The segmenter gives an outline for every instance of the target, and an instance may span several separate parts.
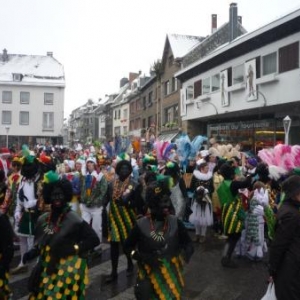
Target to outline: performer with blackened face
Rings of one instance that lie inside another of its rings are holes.
[[[35,241],[34,248],[25,254],[23,258],[24,263],[39,256],[40,271],[35,274],[29,282],[31,283],[28,288],[31,293],[29,299],[44,299],[49,298],[64,299],[65,295],[73,299],[84,299],[85,295],[85,288],[88,283],[86,253],[99,244],[99,239],[94,231],[76,212],[72,211],[69,203],[72,198],[72,184],[66,179],[59,179],[55,172],[51,171],[44,175],[43,195],[45,202],[51,205],[51,212],[47,212],[41,216],[38,220],[35,232]]]
[[[169,177],[159,175],[156,181],[150,183],[147,188],[146,193],[146,200],[150,213],[144,217],[138,220],[125,243],[125,249],[127,253],[131,253],[132,258],[137,260],[138,264],[138,270],[137,283],[135,287],[135,295],[137,300],[160,299],[181,299],[184,284],[183,275],[183,263],[189,261],[194,250],[192,242],[182,222],[175,216],[170,214],[170,210],[172,206],[170,196],[171,193],[167,182]]]
[[[137,217],[143,213],[143,201],[141,195],[141,186],[131,178],[132,168],[129,156],[125,154],[118,158],[120,159],[116,166],[116,171],[117,177],[108,185],[107,201],[106,206],[109,202],[108,221],[108,239],[110,243],[112,270],[110,275],[106,276],[105,281],[109,283],[117,280],[118,275],[117,271],[118,267],[119,253],[119,249],[120,243],[123,247],[125,241],[133,227],[136,221]],[[127,276],[131,276],[133,273],[133,264],[130,255],[127,255]]]

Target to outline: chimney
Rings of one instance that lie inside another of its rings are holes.
[[[242,16],[238,16],[238,21],[242,26]]]
[[[53,57],[53,52],[47,52],[47,56]]]
[[[237,26],[238,20],[237,7],[237,3],[231,3],[229,13],[230,13],[229,18],[229,42],[233,41],[238,35]]]
[[[129,75],[129,82],[132,83],[132,81],[138,77],[140,75],[137,73],[130,72]]]
[[[217,14],[212,14],[211,17],[211,34],[213,34],[217,29]]]
[[[120,88],[124,87],[123,86],[129,82],[128,78],[124,77],[120,80]]]
[[[4,62],[8,61],[8,57],[7,50],[5,49],[3,49],[2,60]]]

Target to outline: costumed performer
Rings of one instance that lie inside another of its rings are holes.
[[[138,300],[159,299],[181,299],[184,286],[183,269],[184,261],[189,262],[194,250],[191,240],[182,222],[175,216],[169,213],[171,205],[170,192],[168,184],[168,176],[158,175],[157,180],[149,183],[146,192],[146,201],[150,210],[149,214],[139,219],[131,232],[125,243],[125,249],[138,263],[138,271],[137,282],[135,288],[135,295]]]
[[[127,154],[120,154],[116,167],[116,171],[117,177],[108,185],[107,200],[106,206],[109,205],[108,210],[108,239],[110,242],[110,249],[112,269],[110,275],[106,276],[105,280],[106,284],[117,280],[118,274],[119,248],[120,244],[124,247],[124,242],[135,224],[137,216],[143,215],[144,203],[141,196],[141,185],[135,182],[131,177],[132,169],[130,158]],[[129,254],[127,254],[127,268],[126,275],[129,276],[133,275],[133,265],[132,260]]]
[[[14,233],[11,225],[7,215],[0,212],[0,233],[1,231],[0,238],[0,300],[6,300],[10,299],[11,291],[8,285],[9,277],[9,267],[14,255],[14,250],[13,243]]]
[[[248,188],[251,186],[251,176],[247,176],[245,180],[235,180],[235,167],[228,163],[224,163],[220,168],[220,173],[224,179],[220,185],[217,191],[221,203],[222,209],[222,222],[224,234],[228,237],[223,252],[221,263],[223,267],[235,268],[238,266],[232,260],[232,254],[241,236],[241,233],[243,229],[245,217],[245,212],[243,208],[241,199],[239,193],[239,189]]]
[[[15,274],[28,271],[28,266],[23,264],[22,258],[24,254],[32,248],[34,243],[34,229],[38,218],[40,214],[38,207],[38,184],[40,180],[39,168],[39,164],[37,158],[28,151],[29,150],[25,147],[23,148],[24,152],[23,163],[21,170],[22,178],[18,188],[16,208],[14,214],[15,221],[16,233],[19,238],[20,244],[20,251],[21,257],[19,265],[15,268],[11,270],[11,274]]]
[[[37,283],[30,287],[30,300],[39,299],[85,299],[85,289],[88,282],[88,274],[86,256],[87,252],[97,246],[100,242],[94,230],[75,212],[71,210],[69,203],[72,198],[72,185],[67,179],[59,179],[55,172],[51,171],[44,175],[43,195],[46,203],[51,205],[51,212],[47,212],[39,217],[36,227],[35,234],[35,244],[33,249],[25,254],[23,258],[24,263],[39,256],[38,263],[41,267],[39,276],[33,281]]]
[[[275,236],[270,248],[269,265],[270,280],[274,281],[277,300],[296,300],[300,299],[300,286],[299,281],[300,259],[300,207],[300,175],[292,175],[282,183],[282,189],[285,194],[284,200],[278,211],[275,229]]]

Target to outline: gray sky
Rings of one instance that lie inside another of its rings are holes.
[[[247,31],[251,31],[295,9],[300,7],[300,0],[238,0],[234,1],[224,0],[88,0],[0,0],[0,51],[6,47],[8,53],[46,55],[46,51],[52,51],[55,58],[64,65],[66,80],[65,107],[65,117],[68,117],[72,110],[83,104],[90,98],[96,101],[100,98],[104,99],[106,94],[117,92],[119,88],[119,82],[122,77],[127,77],[129,73],[141,71],[148,74],[151,64],[162,57],[163,49],[167,33],[173,33],[205,36],[211,33],[211,14],[216,13],[218,17],[218,27],[228,21],[229,15],[229,4],[235,1],[238,5],[238,14],[243,17],[243,24]]]

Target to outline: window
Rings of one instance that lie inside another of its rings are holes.
[[[206,94],[210,93],[210,78],[206,78],[202,80],[202,93],[203,95]]]
[[[154,116],[150,116],[149,118],[148,116],[148,127],[155,125],[154,122],[155,124],[154,120]]]
[[[127,126],[123,126],[123,134],[126,135],[127,135],[128,131],[128,130]]]
[[[193,85],[191,85],[187,87],[186,92],[186,100],[188,100],[193,99],[194,95],[194,89]]]
[[[147,105],[146,100],[146,96],[144,96],[143,99],[143,109],[146,109]]]
[[[166,109],[165,110],[165,122],[168,123],[173,122],[174,114],[174,107],[170,107]]]
[[[232,68],[232,78],[233,80],[232,84],[234,84],[232,85],[244,82],[244,65],[242,64]]]
[[[28,92],[20,92],[20,104],[29,104],[30,100],[30,93]]]
[[[12,116],[12,112],[10,111],[2,111],[2,124],[9,124],[9,125],[11,124]]]
[[[118,113],[118,119],[122,118],[121,117],[121,110],[119,108]]]
[[[130,123],[130,129],[131,131],[134,130],[134,120],[131,120]]]
[[[199,81],[194,82],[194,99],[198,98],[197,97],[202,95],[202,80],[197,80]]]
[[[173,92],[177,91],[178,85],[177,87],[178,81],[177,83],[177,78],[173,77],[172,80],[172,92]]]
[[[22,80],[23,76],[22,74],[17,73],[13,73],[13,81],[17,81],[20,82]]]
[[[142,119],[142,127],[143,129],[146,128],[146,119]]]
[[[43,130],[53,130],[54,128],[54,112],[44,112],[43,115]]]
[[[119,127],[115,127],[114,130],[114,134],[116,135],[120,135],[121,131],[121,128]]]
[[[105,128],[101,128],[101,137],[105,137],[105,132],[106,134],[105,129]]]
[[[116,121],[117,117],[117,110],[114,110],[114,118]]]
[[[141,99],[138,99],[136,103],[136,107],[137,111],[141,111],[142,110],[141,103]]]
[[[12,92],[10,91],[3,91],[2,94],[2,103],[12,103]]]
[[[19,124],[22,125],[29,125],[29,112],[25,111],[20,111],[20,115]]]
[[[54,101],[54,94],[52,93],[44,93],[44,105],[53,105]]]
[[[149,92],[148,97],[148,106],[150,107],[153,103],[153,92],[151,92],[153,91]]]
[[[128,109],[124,109],[123,112],[123,118],[126,119],[128,118]]]
[[[173,55],[171,55],[170,57],[169,55],[168,61],[169,67],[172,66],[174,59]]]
[[[130,114],[134,114],[135,112],[135,103],[131,102],[133,103],[130,103]]]
[[[176,123],[178,123],[179,112],[179,108],[177,104],[174,108],[174,114],[173,121]]]
[[[299,41],[294,43],[286,46],[279,49],[279,73],[285,72],[288,71],[295,69],[299,67]]]
[[[167,80],[164,84],[164,95],[166,96],[170,94],[170,82],[168,81]]]
[[[262,76],[274,73],[276,73],[277,69],[277,53],[275,52],[273,53],[271,53],[262,57]]]
[[[220,89],[220,74],[215,74],[217,75],[212,76],[211,84],[211,88],[212,92],[217,91]]]

